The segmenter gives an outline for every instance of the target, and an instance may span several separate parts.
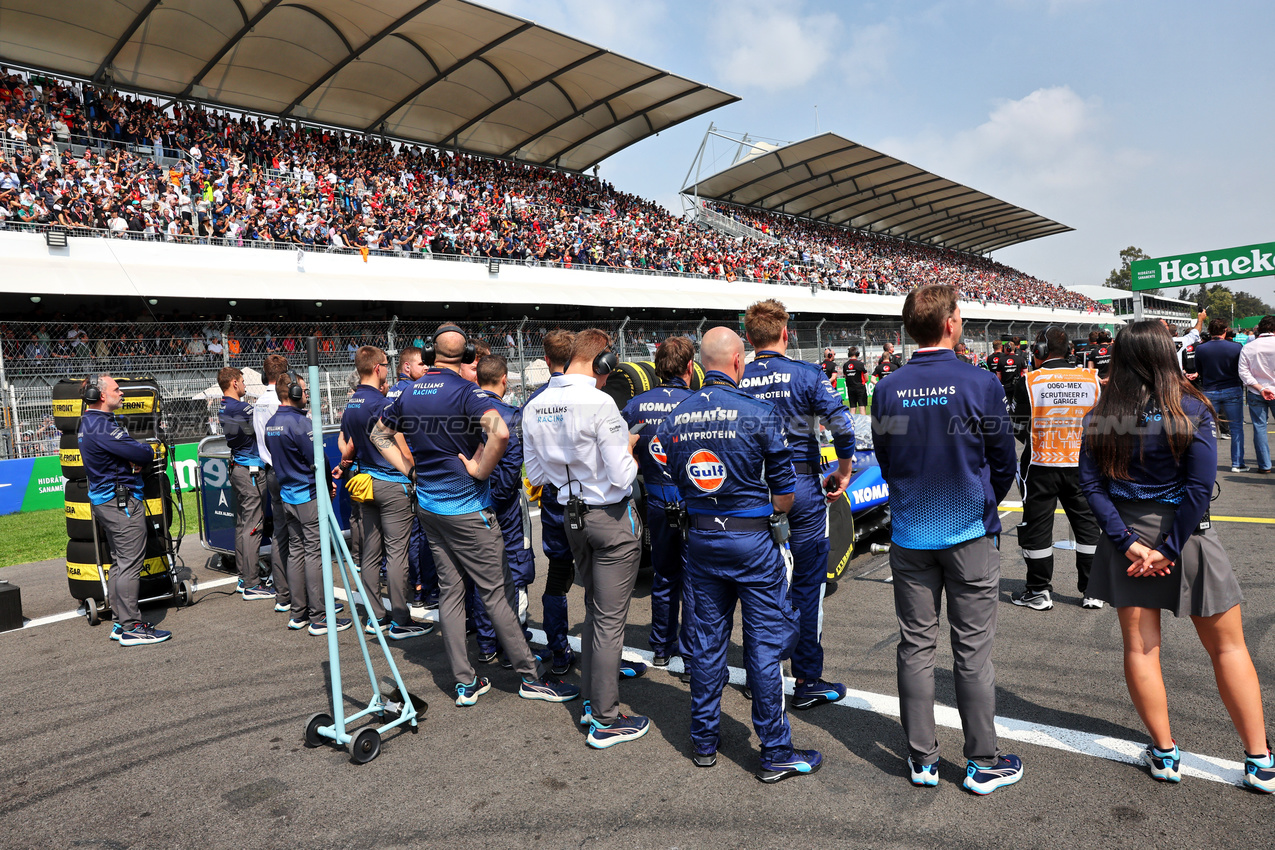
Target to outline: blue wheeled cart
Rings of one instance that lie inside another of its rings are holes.
[[[204,438],[197,447],[196,501],[200,542],[203,548],[215,554],[211,568],[233,574],[237,572],[235,562],[235,518],[237,507],[236,497],[230,482],[230,452],[223,435]],[[350,534],[350,502],[347,491],[341,486],[332,505],[344,536],[348,541]],[[269,497],[264,502],[263,526],[258,532],[261,538],[260,557],[268,562],[272,551],[272,536],[273,522]],[[329,426],[324,429],[323,441],[328,471],[341,459],[337,441],[340,426]]]

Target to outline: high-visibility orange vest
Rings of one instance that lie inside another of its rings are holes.
[[[1032,464],[1050,467],[1077,467],[1082,435],[1082,419],[1096,405],[1100,392],[1100,383],[1096,372],[1081,368],[1050,368],[1031,371],[1025,376],[1026,388],[1031,407],[1031,421],[1030,438]]]

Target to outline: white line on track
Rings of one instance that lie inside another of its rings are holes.
[[[998,738],[1129,764],[1140,764],[1145,744],[1092,733],[998,716],[995,721]],[[1182,772],[1186,775],[1220,783],[1241,785],[1245,768],[1240,762],[1182,751]],[[901,716],[897,697],[865,691],[848,689],[847,696],[834,705],[892,717]],[[958,709],[935,705],[936,724],[945,728],[962,729]],[[83,616],[78,610],[31,620],[24,624],[24,629],[55,623]],[[653,652],[625,646],[623,658],[652,663]],[[438,611],[414,607],[411,612],[415,620],[438,622]],[[197,583],[196,590],[205,590],[237,582],[234,576]],[[738,686],[746,685],[746,670],[729,666],[729,683]],[[532,644],[547,645],[547,636],[543,630],[531,629]],[[673,657],[667,669],[671,673],[682,673],[685,669],[681,658]],[[580,637],[568,636],[568,643],[577,653],[581,651]],[[792,695],[795,679],[784,677],[785,694]],[[334,596],[348,602],[343,588],[337,587]],[[360,594],[355,592],[355,602],[361,604]]]

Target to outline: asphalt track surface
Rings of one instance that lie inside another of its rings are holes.
[[[1234,786],[1243,755],[1190,622],[1166,617],[1164,663],[1175,733],[1192,769],[1179,787],[1157,784],[1133,761],[1146,736],[1124,689],[1116,612],[1080,609],[1070,552],[1057,551],[1056,606],[1047,613],[1013,607],[1008,594],[1022,587],[1024,568],[1012,530],[1002,546],[1002,601],[995,655],[1003,748],[1021,755],[1027,768],[1022,783],[979,799],[963,790],[962,738],[952,710],[940,710],[940,786],[918,790],[907,782],[903,736],[897,717],[894,649],[897,637],[886,556],[859,555],[825,603],[826,676],[853,689],[845,704],[789,713],[796,746],[822,750],[827,762],[820,773],[766,787],[753,778],[759,759],[748,703],[734,687],[724,697],[720,760],[712,770],[693,767],[688,753],[689,687],[662,670],[622,684],[623,711],[650,715],[655,728],[644,739],[599,752],[585,746],[577,702],[559,705],[521,700],[514,671],[479,667],[494,684],[472,709],[452,704],[450,672],[437,634],[392,645],[408,688],[431,703],[419,735],[391,731],[371,764],[354,766],[344,750],[303,746],[304,724],[314,712],[329,711],[327,640],[288,630],[268,602],[244,602],[217,581],[196,538],[186,538],[181,555],[201,585],[194,607],[147,609],[175,638],[154,647],[121,648],[82,618],[40,620],[73,609],[60,560],[7,568],[2,576],[20,586],[30,628],[0,635],[0,712],[5,753],[0,769],[0,847],[351,847],[985,847],[1130,846],[1239,847],[1269,843],[1275,801]],[[1217,525],[1245,592],[1245,630],[1264,688],[1269,729],[1275,722],[1275,523],[1225,520]],[[1234,475],[1223,469],[1214,516],[1275,520],[1275,476]],[[340,634],[347,711],[366,705],[370,691],[353,631]],[[641,576],[625,644],[647,650],[650,576]],[[940,706],[954,706],[950,656],[942,641],[936,690]],[[582,592],[570,594],[573,635],[582,616]],[[539,626],[539,588],[533,590],[532,626]],[[742,666],[737,627],[730,664]],[[1021,514],[1007,509],[1003,520],[1010,529]],[[1055,538],[1067,537],[1060,515]]]

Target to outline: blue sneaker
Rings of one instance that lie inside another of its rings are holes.
[[[391,621],[387,633],[387,637],[391,640],[404,640],[430,634],[434,628],[433,624],[429,623],[425,625],[418,625],[414,623],[407,625],[400,625],[395,622]]]
[[[239,579],[237,583],[236,589],[236,593],[240,595],[244,594],[245,590],[245,584],[243,580]]]
[[[273,589],[261,585],[241,590],[243,598],[250,601],[257,600],[274,599],[276,595]]]
[[[824,704],[835,703],[846,696],[846,688],[843,684],[827,682],[821,679],[815,679],[795,684],[791,707],[797,710],[806,710]]]
[[[388,615],[378,620],[369,617],[364,629],[365,634],[372,635],[376,635],[376,629],[374,624],[379,623],[382,631],[388,630],[392,622]]]
[[[131,628],[122,630],[118,640],[121,646],[133,646],[159,643],[169,640],[172,632],[159,629],[148,623],[139,623]]]
[[[284,601],[277,601],[277,596],[274,607],[274,611],[278,613],[287,613],[291,610],[290,602]]]
[[[1017,783],[1023,777],[1023,767],[1021,759],[1015,755],[1000,756],[994,767],[982,767],[972,760],[967,763],[966,776],[963,784],[965,788],[980,796],[987,795],[1000,788]]]
[[[1257,757],[1246,753],[1244,785],[1258,792],[1269,794],[1275,794],[1275,754],[1272,754],[1268,741],[1266,756]]]
[[[585,699],[582,703],[582,714],[579,720],[579,725],[584,726],[591,726],[592,722],[591,700]]]
[[[1147,746],[1142,755],[1143,760],[1148,766],[1152,777],[1158,781],[1176,783],[1181,782],[1181,761],[1180,752],[1175,741],[1173,749],[1169,751],[1160,751],[1151,744]]]
[[[919,787],[934,787],[938,785],[938,762],[919,766],[910,756],[907,760],[910,771],[910,779],[912,784]]]
[[[523,681],[519,689],[519,695],[525,699],[540,700],[558,703],[566,702],[574,699],[579,696],[580,691],[579,687],[546,676],[531,682]]]
[[[552,662],[550,670],[554,675],[564,675],[569,672],[576,658],[575,653],[569,648],[560,654],[555,652],[552,656]]]
[[[762,759],[760,772],[756,775],[758,780],[768,784],[772,784],[795,776],[812,774],[818,771],[823,763],[823,757],[818,751],[793,749],[790,755],[781,759],[773,760]]]
[[[455,704],[459,706],[471,706],[475,704],[479,696],[489,691],[490,687],[490,681],[483,677],[476,677],[474,681],[468,685],[458,683],[454,686],[457,694]]]
[[[630,661],[622,659],[620,667],[620,679],[631,679],[640,677],[647,671],[648,667],[645,663],[636,661]]]
[[[591,727],[587,737],[587,745],[596,749],[605,749],[626,741],[635,740],[644,736],[650,730],[650,720],[645,716],[628,716],[621,713],[617,715],[615,721],[608,725],[602,725],[595,719],[591,720]]]
[[[309,626],[308,633],[313,636],[318,636],[327,635],[329,628],[327,621],[312,621]],[[346,630],[352,626],[352,619],[336,618],[334,629],[338,632]]]
[[[290,630],[299,630],[306,629],[310,624],[309,616],[303,617],[291,617],[287,625]]]
[[[124,630],[121,624],[115,623],[112,628],[110,634],[110,640],[118,642]]]

